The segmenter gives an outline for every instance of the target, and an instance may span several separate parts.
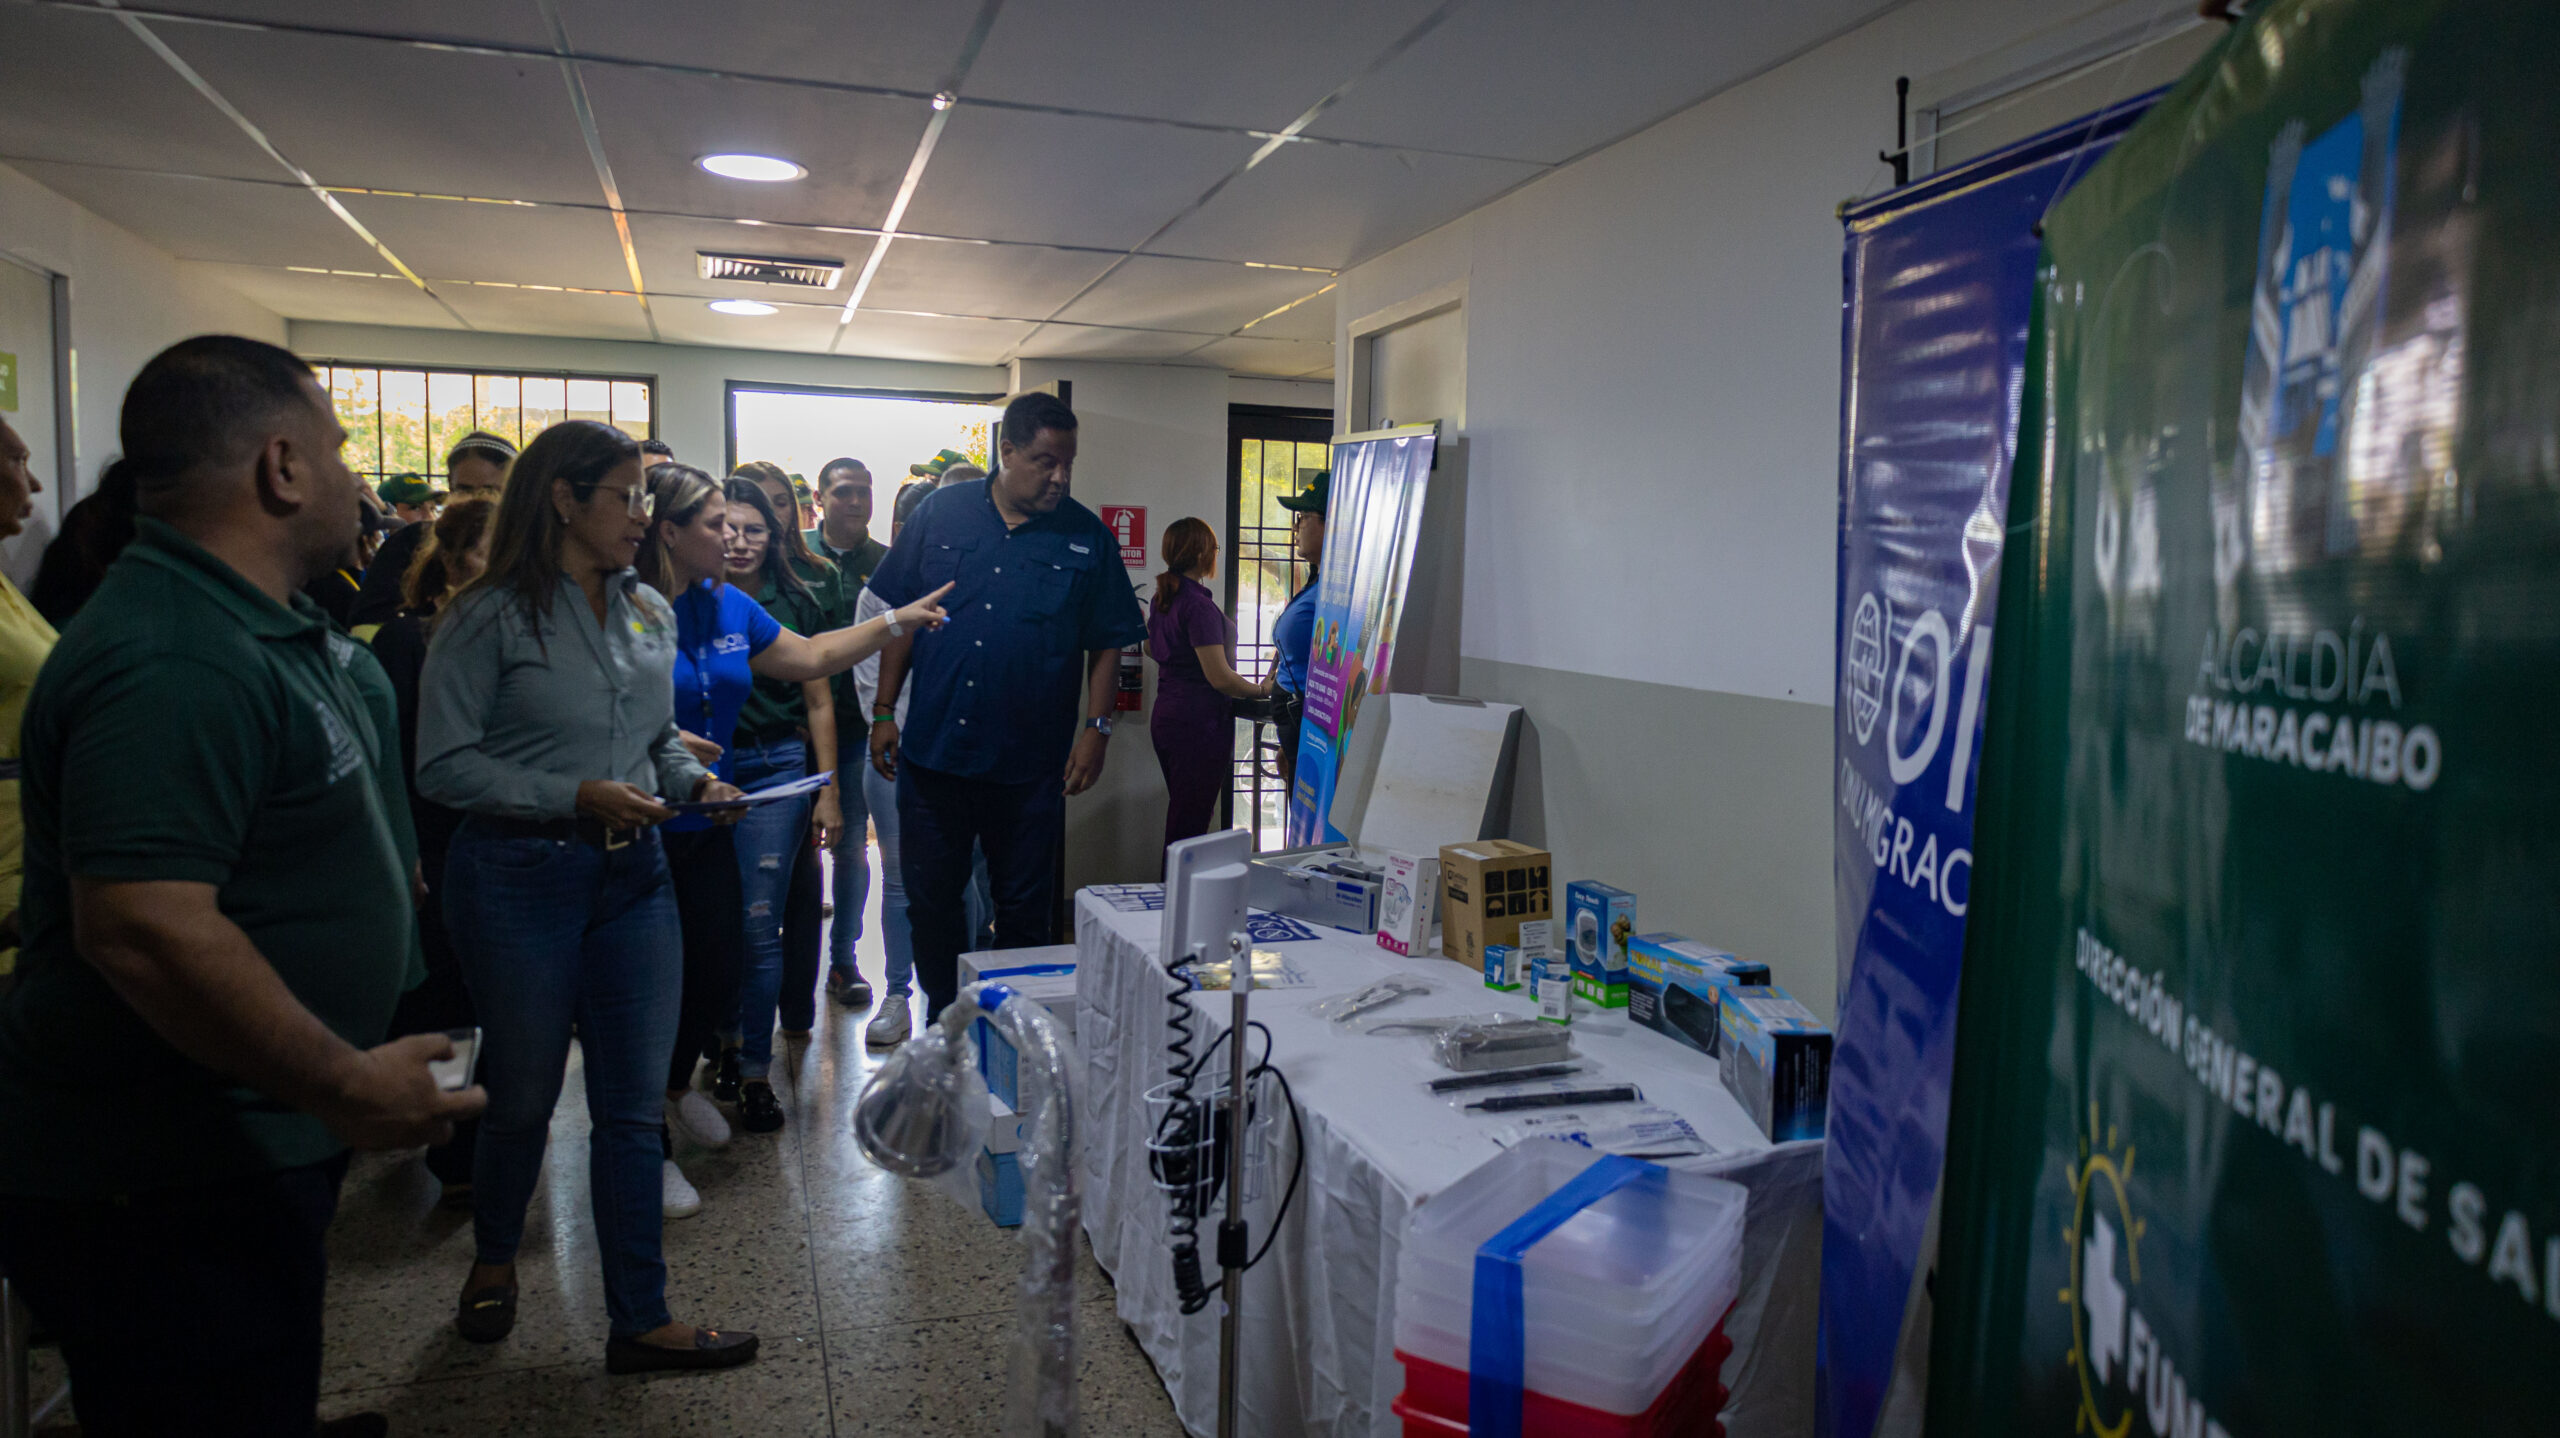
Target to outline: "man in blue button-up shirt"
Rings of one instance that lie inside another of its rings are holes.
[[[1055,396],[1033,393],[1009,403],[1000,428],[998,473],[941,489],[919,508],[869,582],[874,595],[896,607],[950,582],[949,624],[933,634],[896,636],[883,651],[870,742],[874,766],[898,782],[902,869],[928,1021],[952,1000],[966,933],[963,900],[977,845],[987,856],[999,949],[1049,944],[1062,796],[1090,789],[1103,768],[1116,689],[1116,650],[1144,639],[1144,619],[1119,561],[1117,540],[1093,512],[1067,496],[1077,444],[1075,415]],[[911,688],[906,734],[894,719],[900,693]]]

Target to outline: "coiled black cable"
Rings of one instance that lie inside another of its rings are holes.
[[[1203,1142],[1201,1105],[1191,1097],[1198,1064],[1190,1053],[1196,1016],[1188,999],[1192,986],[1190,972],[1195,956],[1184,953],[1169,969],[1168,1053],[1173,1087],[1171,1099],[1157,1123],[1149,1162],[1153,1176],[1171,1199],[1170,1237],[1176,1286],[1182,1312],[1188,1316],[1206,1307],[1211,1292],[1204,1286],[1197,1235],[1198,1222],[1209,1203],[1197,1167],[1212,1150]]]

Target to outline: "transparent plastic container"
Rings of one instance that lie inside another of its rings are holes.
[[[1639,1178],[1582,1210],[1529,1249],[1522,1261],[1525,1383],[1534,1392],[1600,1412],[1627,1415],[1648,1411],[1706,1342],[1737,1295],[1745,1191],[1729,1181],[1664,1170]],[[1459,1371],[1468,1367],[1475,1255],[1480,1246],[1600,1158],[1588,1149],[1552,1139],[1521,1143],[1417,1208],[1407,1225],[1399,1264],[1395,1347],[1413,1358]]]

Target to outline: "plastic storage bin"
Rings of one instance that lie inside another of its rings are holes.
[[[1735,1183],[1657,1169],[1590,1204],[1528,1250],[1522,1261],[1524,1381],[1529,1395],[1625,1423],[1652,1412],[1719,1341],[1715,1333],[1737,1296],[1745,1192]],[[1498,1156],[1426,1203],[1409,1219],[1399,1260],[1395,1345],[1413,1383],[1417,1363],[1457,1374],[1461,1392],[1469,1363],[1475,1257],[1480,1246],[1598,1160],[1593,1151],[1560,1141],[1535,1139]],[[1409,1385],[1417,1416],[1455,1418],[1445,1404],[1423,1404]],[[1653,1429],[1613,1427],[1591,1431],[1648,1432]],[[1720,1353],[1708,1364],[1710,1380],[1721,1363]]]
[[[1721,1383],[1721,1365],[1733,1348],[1720,1323],[1645,1413],[1630,1416],[1606,1413],[1529,1391],[1523,1395],[1522,1432],[1525,1438],[1725,1438],[1718,1415],[1730,1393]],[[1406,1389],[1390,1406],[1402,1421],[1404,1438],[1451,1438],[1468,1433],[1469,1373],[1420,1359],[1398,1349],[1395,1355],[1406,1371]]]

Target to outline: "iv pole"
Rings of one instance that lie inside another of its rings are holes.
[[[1252,958],[1241,934],[1229,935],[1231,958],[1230,1089],[1228,1093],[1226,1211],[1218,1231],[1218,1255],[1222,1270],[1223,1307],[1219,1375],[1219,1438],[1239,1438],[1238,1415],[1241,1296],[1249,1245],[1243,1210],[1245,1155],[1248,1133],[1248,995],[1252,985]]]

